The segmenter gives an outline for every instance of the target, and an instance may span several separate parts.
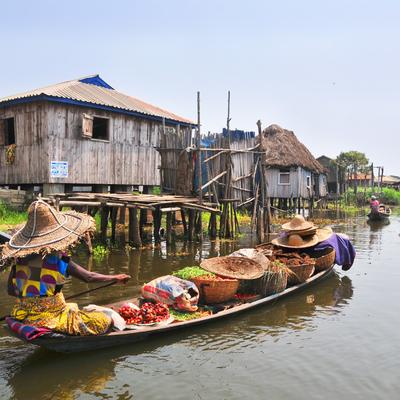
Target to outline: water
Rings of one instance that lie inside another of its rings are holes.
[[[245,314],[191,330],[179,332],[133,345],[82,354],[65,355],[53,353],[26,345],[8,335],[6,329],[0,328],[0,398],[33,399],[242,399],[398,399],[400,386],[400,336],[399,332],[400,276],[398,257],[400,222],[399,216],[393,216],[389,225],[368,225],[363,217],[336,228],[350,235],[358,252],[355,264],[349,272],[342,272],[339,266],[331,277],[317,285],[274,305],[256,309]],[[97,271],[112,273],[130,273],[133,278],[127,286],[111,286],[79,299],[81,305],[93,302],[101,304],[131,296],[139,292],[140,285],[154,277],[167,273],[202,257],[226,254],[251,242],[247,236],[237,243],[227,242],[212,245],[206,241],[202,247],[177,245],[177,249],[167,252],[165,248],[141,251],[116,251],[100,264],[92,260],[88,265]],[[5,294],[6,276],[1,274],[0,314],[6,314],[13,301]],[[67,295],[87,289],[88,285],[75,280],[67,284],[64,291]],[[89,262],[83,253],[76,259],[84,265]]]

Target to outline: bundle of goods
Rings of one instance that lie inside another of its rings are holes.
[[[243,301],[250,301],[255,299],[258,295],[263,293],[260,293],[260,288],[262,277],[258,279],[241,279],[238,290],[238,296],[235,296],[236,299]],[[262,253],[253,248],[245,248],[236,251],[230,254],[229,257],[245,257],[250,259],[258,263],[262,267],[264,271],[268,270],[270,264],[270,260]]]
[[[174,276],[179,277],[184,277],[195,284],[200,293],[200,299],[203,304],[210,304],[224,302],[232,299],[236,292],[240,282],[236,279],[228,278],[220,276],[210,271],[200,267],[187,267],[173,273]]]
[[[188,280],[182,279],[176,276],[169,275],[157,278],[146,284],[142,288],[142,295],[145,299],[149,299],[169,305],[176,309],[193,312],[193,311],[197,311],[197,305],[199,298],[199,292],[195,284]]]
[[[306,253],[299,253],[294,251],[290,252],[286,252],[280,249],[279,250],[275,250],[273,254],[269,259],[273,262],[277,260],[286,265],[293,273],[288,275],[288,284],[291,285],[300,283],[304,282],[314,273],[315,267],[315,260]]]
[[[281,292],[286,289],[288,281],[288,276],[293,275],[293,273],[285,264],[278,260],[275,260],[269,264],[268,269],[264,273],[263,277],[261,278],[260,283],[259,291],[262,296],[267,296]]]
[[[118,312],[125,320],[127,325],[153,325],[169,319],[170,317],[169,309],[167,305],[159,302],[155,303],[149,302],[144,302],[140,308],[135,305],[131,303],[127,303],[123,305],[119,308]]]

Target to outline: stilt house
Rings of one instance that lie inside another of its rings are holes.
[[[12,188],[17,186],[29,190],[36,186],[46,193],[63,192],[77,186],[90,186],[93,191],[122,190],[131,185],[151,186],[160,184],[159,154],[155,149],[159,144],[161,133],[185,132],[191,137],[192,121],[117,91],[97,75],[84,78],[65,82],[0,99],[0,185],[7,185]]]
[[[296,200],[317,198],[325,196],[327,192],[326,177],[324,168],[313,156],[303,143],[299,141],[293,132],[282,128],[277,125],[271,125],[262,132],[261,139],[262,162],[265,166],[265,175],[268,186],[268,197],[273,200],[276,199],[291,199]]]

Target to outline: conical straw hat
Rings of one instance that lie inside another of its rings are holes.
[[[318,238],[318,242],[321,242],[326,240],[332,236],[333,232],[333,231],[330,227],[327,227],[323,228],[317,229],[316,234]]]
[[[288,231],[302,231],[314,227],[313,223],[306,221],[302,215],[296,215],[291,221],[282,225],[282,229]]]
[[[291,234],[286,236],[277,238],[272,240],[271,243],[277,246],[288,248],[296,249],[300,249],[312,247],[318,243],[318,239],[317,235],[306,237],[302,237],[297,234]]]
[[[23,257],[30,254],[49,253],[55,251],[62,251],[84,238],[87,233],[93,233],[95,230],[95,220],[90,216],[85,214],[72,211],[64,212],[59,212],[42,200],[32,202],[28,209],[28,219],[25,225],[12,236],[10,240],[3,248],[1,259],[4,260],[11,257]]]

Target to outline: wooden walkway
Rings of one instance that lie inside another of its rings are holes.
[[[155,242],[161,242],[160,231],[163,212],[166,216],[166,239],[168,244],[172,239],[172,229],[175,219],[176,213],[180,213],[181,220],[184,228],[184,234],[189,241],[193,240],[202,230],[201,211],[210,212],[213,216],[222,213],[215,203],[201,202],[198,197],[171,195],[134,194],[126,193],[89,193],[75,192],[55,194],[43,199],[53,205],[59,210],[68,207],[77,211],[85,212],[93,216],[99,211],[101,219],[100,234],[102,242],[107,240],[109,222],[111,222],[111,239],[115,240],[117,224],[126,224],[126,216],[128,215],[128,239],[131,244],[136,247],[142,246],[144,236],[143,229],[148,219],[148,212],[152,212],[153,236]],[[216,226],[211,226],[210,231],[216,233]],[[213,217],[211,221],[217,221]]]

